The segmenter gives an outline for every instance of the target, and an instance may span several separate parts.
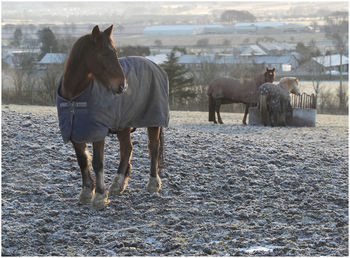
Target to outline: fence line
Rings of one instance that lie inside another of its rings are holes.
[[[309,94],[304,93],[301,95],[297,95],[291,94],[291,106],[294,108],[314,109],[316,109],[317,102],[316,104],[316,98],[315,94],[307,95]]]

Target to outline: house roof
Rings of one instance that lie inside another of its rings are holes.
[[[213,62],[214,56],[215,55],[184,55],[179,57],[178,62],[180,64],[199,64],[203,62]]]
[[[206,62],[220,64],[237,64],[242,63],[273,64],[289,64],[294,57],[293,55],[271,56],[234,56],[216,55],[213,54],[209,55],[184,55],[179,58],[178,63],[183,64],[201,64],[202,62]]]
[[[257,45],[250,45],[246,47],[242,50],[241,56],[260,55],[267,55],[267,53],[261,48]]]
[[[219,29],[224,27],[221,25],[217,25],[213,24],[215,25],[168,25],[152,26],[148,26],[144,28],[144,33],[148,33],[167,32],[171,32],[169,31],[176,32],[181,32],[185,31],[187,32],[191,32],[195,33],[196,32],[200,32],[205,29]]]
[[[259,42],[259,44],[260,46],[268,51],[272,51],[276,50],[279,51],[286,50],[290,51],[295,49],[296,48],[287,43],[283,42],[279,43],[265,42]]]
[[[280,56],[254,56],[253,58],[255,62],[256,63],[260,64],[264,63],[271,64],[286,64],[290,63],[290,62],[293,57],[293,55],[282,55]]]
[[[311,58],[314,60],[325,67],[339,66],[340,64],[340,56],[339,54],[335,54],[333,55],[322,56]],[[342,65],[348,64],[348,57],[342,55]]]
[[[283,22],[253,22],[251,23],[237,23],[233,26],[236,28],[254,27],[264,28],[265,27],[281,27],[285,25],[285,23]]]
[[[61,64],[65,62],[66,58],[67,55],[62,53],[48,53],[40,60],[39,64]]]
[[[168,60],[168,58],[166,54],[160,54],[156,55],[146,56],[146,58],[159,65],[160,64],[162,64]]]

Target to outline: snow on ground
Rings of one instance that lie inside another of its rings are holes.
[[[160,255],[164,256],[187,255],[233,255],[256,256],[267,255],[288,256],[348,256],[348,116],[317,115],[316,127],[279,127],[245,126],[241,125],[243,114],[222,113],[224,125],[209,124],[206,112],[171,112],[170,126],[165,129],[165,167],[161,173],[163,185],[159,194],[148,194],[145,189],[148,178],[149,162],[145,129],[137,129],[133,135],[134,151],[132,161],[133,169],[127,190],[119,197],[110,199],[110,203],[103,211],[95,211],[88,205],[79,204],[78,199],[81,183],[80,174],[72,146],[63,142],[59,133],[55,107],[16,106],[10,105],[2,107],[2,255],[31,256],[96,256]],[[115,136],[107,136],[105,179],[108,188],[117,170],[119,155],[119,145]]]

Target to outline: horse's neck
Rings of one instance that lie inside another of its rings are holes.
[[[291,92],[291,91],[288,86],[282,83],[279,83],[278,85],[280,89],[280,94],[286,97],[288,97]]]
[[[291,87],[288,86],[290,85],[283,82],[281,83],[280,81],[279,86],[289,92],[291,92],[292,88],[291,90]]]
[[[255,86],[258,87],[264,83],[265,83],[265,80],[264,75],[259,75],[254,78]]]
[[[89,76],[87,72],[81,72],[83,71],[77,72],[68,72],[66,71],[63,75],[62,84],[60,94],[63,98],[70,99],[68,100],[72,99],[87,88],[89,83]]]

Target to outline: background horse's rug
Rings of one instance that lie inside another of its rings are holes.
[[[57,107],[59,119],[59,124],[62,136],[65,142],[72,140],[76,142],[92,142],[103,140],[109,131],[114,132],[129,127],[168,127],[169,117],[168,94],[169,90],[167,74],[159,67],[149,60],[141,57],[123,57],[118,60],[122,66],[129,85],[126,93],[119,95],[114,95],[95,80],[91,80],[88,88],[76,97],[70,101],[63,98],[57,94]]]

